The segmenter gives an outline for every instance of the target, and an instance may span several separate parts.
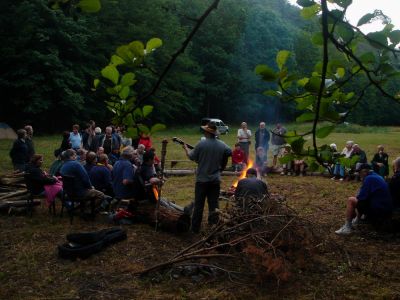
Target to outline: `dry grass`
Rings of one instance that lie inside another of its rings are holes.
[[[1,215],[0,221],[0,299],[230,299],[263,299],[267,298],[316,299],[396,299],[400,297],[400,273],[399,269],[400,237],[387,235],[379,236],[364,231],[349,237],[338,237],[333,233],[343,222],[346,196],[356,194],[359,184],[351,182],[333,182],[323,177],[284,177],[276,175],[266,178],[271,192],[284,195],[288,204],[306,218],[315,224],[317,230],[323,234],[323,242],[317,246],[319,250],[312,264],[294,276],[292,280],[278,288],[275,281],[267,282],[262,286],[237,286],[225,278],[207,278],[197,284],[189,278],[171,279],[168,274],[160,276],[156,274],[142,279],[135,277],[133,273],[172,257],[176,252],[199,238],[188,235],[177,236],[163,232],[156,232],[148,225],[137,224],[123,227],[129,232],[127,239],[86,260],[70,261],[61,260],[57,256],[56,246],[64,242],[66,234],[72,231],[86,231],[97,230],[110,226],[100,217],[94,222],[85,222],[76,217],[71,227],[67,217],[62,218],[49,216],[46,207],[38,208],[33,217]],[[336,141],[339,147],[345,140],[352,139],[365,147],[368,153],[373,153],[376,144],[385,143],[392,158],[399,154],[400,146],[397,129],[391,129],[384,133],[363,133],[357,134],[333,133],[327,142]],[[183,205],[193,200],[194,188],[194,175],[182,177],[170,177],[162,190],[164,197]],[[38,152],[45,153],[47,162],[51,161],[51,153],[59,143],[58,138],[38,137],[34,140]],[[1,172],[9,171],[11,166],[7,158],[10,143],[0,141]],[[194,144],[201,136],[192,134],[193,130],[180,130],[169,132],[167,137],[178,136]],[[167,159],[184,159],[183,150],[177,145],[169,144]],[[223,177],[222,188],[227,189],[235,178]],[[222,137],[230,146],[235,141],[234,134]],[[160,144],[161,138],[156,137],[155,144]]]

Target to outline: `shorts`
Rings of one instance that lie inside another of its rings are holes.
[[[271,151],[274,157],[275,156],[281,155],[282,149],[283,149],[283,145],[273,145],[273,143],[270,147],[271,149]]]

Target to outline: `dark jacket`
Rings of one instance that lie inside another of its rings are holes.
[[[38,167],[31,164],[28,164],[25,171],[25,179],[28,189],[32,194],[36,195],[41,194],[44,190],[44,185],[50,185],[55,183],[56,179],[52,177],[46,175],[45,172]]]
[[[235,197],[237,198],[246,197],[250,197],[261,198],[265,195],[268,194],[268,189],[266,183],[261,180],[254,177],[252,178],[245,178],[240,180],[235,191]]]
[[[365,151],[361,150],[357,151],[359,152],[355,152],[353,151],[350,156],[350,157],[357,156],[359,156],[358,163],[366,163],[368,162]]]
[[[33,142],[31,138],[27,137],[25,141],[28,148],[28,152],[29,160],[35,153],[35,151]]]
[[[14,164],[25,164],[25,163],[29,162],[30,157],[29,156],[29,149],[27,144],[25,140],[21,139],[16,139],[18,140],[15,140],[9,154],[12,160],[13,165]]]
[[[400,171],[397,171],[390,180],[389,183],[389,188],[393,203],[394,207],[396,208],[400,208]]]
[[[268,130],[266,128],[262,129],[258,128],[255,134],[255,149],[259,148],[257,147],[262,147],[267,150],[269,147],[270,134]],[[260,138],[263,134],[262,144],[260,144],[261,138]]]

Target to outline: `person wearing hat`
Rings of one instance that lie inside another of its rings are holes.
[[[216,138],[219,133],[216,127],[215,123],[211,122],[206,125],[201,127],[204,133],[206,139],[201,140],[191,151],[185,143],[183,147],[189,159],[195,161],[198,165],[196,172],[195,197],[194,206],[192,217],[192,232],[197,233],[200,231],[204,207],[206,197],[207,199],[209,211],[208,222],[211,225],[218,222],[218,214],[216,210],[219,208],[218,199],[220,191],[221,171],[225,168],[229,158],[232,154],[231,149],[223,142]]]
[[[339,230],[335,231],[336,234],[345,235],[352,233],[353,229],[352,225],[357,224],[361,216],[365,215],[367,221],[375,225],[391,216],[392,208],[392,201],[388,185],[381,176],[371,170],[371,166],[368,164],[362,164],[357,171],[363,181],[357,197],[349,197],[347,201],[346,214],[346,222]]]

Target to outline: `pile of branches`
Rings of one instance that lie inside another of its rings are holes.
[[[239,281],[243,282],[249,280],[261,283],[272,278],[276,279],[278,283],[282,281],[287,281],[294,272],[305,267],[310,262],[317,244],[318,237],[312,230],[313,226],[310,222],[299,217],[297,213],[280,201],[281,197],[267,195],[261,199],[247,197],[240,199],[231,198],[226,208],[220,211],[220,222],[203,238],[182,250],[169,260],[142,271],[138,274],[144,275],[157,270],[166,269],[181,269],[187,266],[205,267],[214,271],[224,272],[233,281]]]
[[[6,211],[10,212],[10,208],[25,208],[27,205],[27,200],[29,196],[29,193],[26,187],[23,173],[13,173],[0,176],[0,211]],[[34,205],[40,204],[40,200],[34,201]]]

